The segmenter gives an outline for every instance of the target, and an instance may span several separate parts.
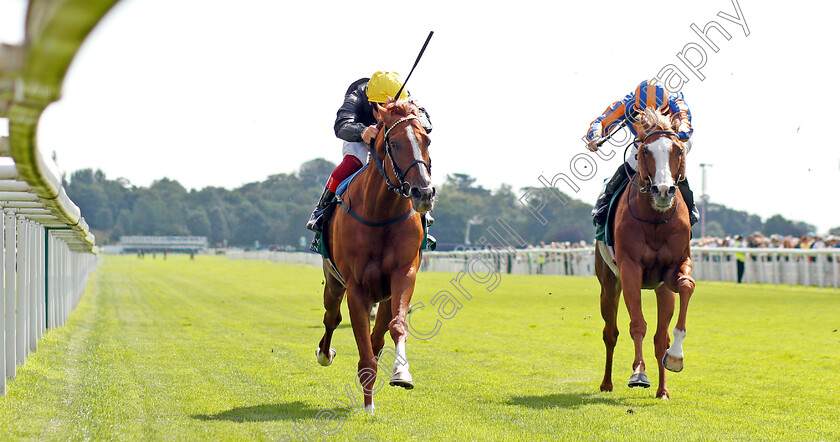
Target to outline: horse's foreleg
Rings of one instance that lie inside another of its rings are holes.
[[[380,302],[377,309],[375,325],[371,334],[372,349],[374,354],[379,357],[384,345],[384,338],[385,334],[389,329],[389,324],[391,320],[391,305],[390,300]]]
[[[377,375],[377,363],[372,349],[369,313],[373,303],[367,296],[363,296],[356,287],[348,286],[348,304],[351,321],[360,357],[357,378],[358,384],[362,389],[364,396],[365,411],[374,414],[373,396],[375,392],[374,388]]]
[[[618,304],[621,288],[618,278],[608,266],[604,260],[600,253],[600,248],[596,248],[596,271],[601,287],[600,301],[602,318],[604,319],[605,325],[603,331],[603,339],[605,346],[606,356],[604,376],[600,388],[601,391],[613,391],[613,386],[611,376],[614,351],[619,333],[617,322],[617,316]]]
[[[663,359],[670,342],[668,330],[673,315],[675,303],[675,294],[664,283],[656,289],[658,319],[656,332],[654,337],[655,353],[657,358],[659,371],[659,386],[656,395],[657,398],[668,399],[669,395],[666,382],[666,374]]]
[[[318,363],[326,367],[331,364],[336,354],[335,350],[330,348],[331,340],[333,333],[340,323],[342,319],[340,308],[345,291],[343,287],[327,272],[325,272],[324,304],[325,312],[323,321],[325,328],[325,332],[315,352]]]
[[[406,351],[406,341],[408,333],[406,318],[414,288],[418,261],[409,269],[402,269],[394,274],[404,276],[392,278],[391,293],[391,310],[392,318],[389,324],[390,333],[395,345],[395,361],[393,369],[393,374],[390,380],[390,385],[410,389],[414,388],[413,378],[409,370]]]
[[[682,370],[684,357],[682,345],[687,333],[686,326],[687,309],[691,297],[695,289],[695,282],[691,275],[692,269],[692,262],[688,257],[678,272],[676,285],[679,293],[680,303],[680,309],[676,325],[673,331],[674,337],[674,343],[669,347],[663,360],[665,367],[669,370],[677,372]]]
[[[621,284],[623,289],[625,302],[630,318],[630,335],[634,343],[635,355],[633,363],[633,373],[627,386],[634,387],[641,387],[648,388],[650,384],[645,372],[645,366],[642,346],[644,337],[646,333],[646,323],[643,315],[641,301],[641,290],[642,270],[640,266],[634,262],[628,262],[624,265],[619,264]]]

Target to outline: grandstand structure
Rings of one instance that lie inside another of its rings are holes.
[[[123,253],[161,253],[165,252],[170,253],[205,253],[209,247],[209,243],[207,237],[201,236],[122,236],[120,239],[120,245]]]
[[[117,0],[30,0],[27,6],[25,29],[22,44],[0,44],[0,176],[0,209],[2,213],[0,300],[0,395],[5,393],[7,380],[15,377],[17,367],[25,362],[27,355],[36,349],[40,337],[50,328],[62,326],[81,298],[89,276],[96,267],[98,253],[94,238],[79,209],[70,199],[62,186],[60,174],[52,161],[44,158],[38,147],[36,136],[41,115],[50,104],[60,99],[64,77],[83,40]]]

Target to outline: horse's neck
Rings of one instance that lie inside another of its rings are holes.
[[[383,177],[375,165],[370,164],[361,178],[355,197],[356,201],[353,205],[354,210],[371,222],[381,222],[403,214],[411,209],[411,203],[409,199],[401,197],[388,188]]]

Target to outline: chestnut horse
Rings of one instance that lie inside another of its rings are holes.
[[[370,165],[355,178],[341,198],[342,210],[337,210],[325,231],[330,256],[335,266],[325,259],[324,318],[325,332],[316,351],[317,360],[322,365],[330,365],[335,355],[335,350],[330,348],[332,334],[341,321],[340,305],[346,292],[351,322],[359,353],[358,380],[363,389],[365,410],[372,415],[374,411],[373,396],[380,353],[383,349],[385,332],[389,331],[395,344],[396,358],[390,384],[412,389],[413,382],[406,356],[405,344],[407,336],[406,316],[414,289],[416,276],[420,263],[420,250],[424,234],[420,215],[432,209],[436,189],[431,184],[431,164],[428,149],[430,139],[420,122],[418,109],[411,101],[392,101],[377,108],[381,120],[379,133],[371,149]],[[379,303],[372,333],[369,314],[373,305]]]
[[[689,212],[676,184],[685,177],[686,147],[678,138],[676,133],[679,121],[676,117],[669,120],[657,111],[647,109],[637,128],[640,145],[638,151],[638,171],[619,198],[614,220],[614,262],[604,242],[598,241],[596,249],[596,273],[601,285],[601,312],[605,322],[603,337],[606,348],[606,363],[604,377],[600,387],[601,391],[613,391],[611,375],[613,354],[619,332],[616,321],[619,298],[622,290],[630,318],[630,333],[635,349],[632,374],[628,386],[649,387],[641,345],[646,332],[646,324],[641,307],[641,289],[655,289],[658,314],[657,328],[654,337],[655,354],[659,365],[659,385],[656,396],[665,399],[669,398],[664,369],[679,371],[683,368],[682,342],[686,334],[686,316],[688,304],[695,287],[690,256],[690,231]],[[680,310],[674,331],[674,343],[671,347],[668,330],[675,308],[675,292],[679,292]]]

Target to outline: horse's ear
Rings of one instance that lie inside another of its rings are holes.
[[[384,118],[384,116],[388,114],[388,112],[385,106],[384,106],[379,103],[374,102],[372,104],[375,110],[380,114],[380,118]]]

